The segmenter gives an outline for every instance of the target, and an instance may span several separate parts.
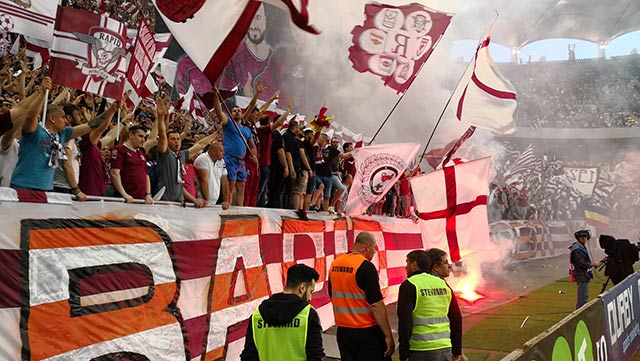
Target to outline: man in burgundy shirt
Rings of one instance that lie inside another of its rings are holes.
[[[129,129],[129,136],[125,143],[114,148],[113,153],[113,160],[111,164],[111,176],[113,184],[117,192],[124,198],[127,203],[131,203],[135,199],[144,199],[146,204],[154,203],[151,196],[151,185],[147,170],[147,164],[146,153],[143,147],[145,140],[146,133],[143,127],[139,126],[134,126]]]

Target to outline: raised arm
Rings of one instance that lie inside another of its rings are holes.
[[[272,123],[271,128],[272,131],[277,129],[284,124],[285,119],[286,120],[292,109],[293,104],[290,100],[287,110],[284,113],[277,118],[276,122]]]
[[[96,132],[91,138],[92,143],[96,144],[99,139],[99,137],[102,132],[110,123],[120,104],[118,101],[115,101],[106,111],[100,114],[95,117],[90,121],[84,124],[73,127],[73,131],[71,135],[70,140],[86,134],[94,130],[99,130],[102,126],[102,131]]]
[[[67,97],[71,90],[70,88],[66,87],[62,87],[62,90],[57,96],[51,103],[53,105],[63,105],[66,101]]]
[[[168,147],[167,130],[167,116],[168,112],[166,104],[164,99],[158,98],[156,101],[157,106],[156,109],[156,120],[158,131],[157,149],[159,154],[167,152]]]
[[[214,142],[220,137],[222,130],[221,128],[218,128],[215,132],[201,139],[197,142],[191,147],[189,149],[189,158],[191,158],[197,153],[204,149],[208,144],[212,144]]]
[[[158,121],[157,117],[153,123],[151,131],[147,140],[144,144],[143,146],[146,152],[148,153],[152,147],[153,148],[157,143],[158,139],[158,127],[159,119]]]
[[[222,108],[220,100],[221,96],[219,91],[217,87],[213,90],[215,91],[214,102],[214,110],[216,114],[221,127],[225,125],[227,123],[228,119],[228,118],[222,110]]]
[[[262,80],[257,80],[256,87],[256,88],[248,106],[247,106],[246,110],[244,114],[244,120],[247,121],[249,120],[249,117],[255,107],[256,106],[258,97],[261,95],[264,90],[264,86],[262,82]]]
[[[262,116],[264,113],[275,100],[279,98],[280,92],[278,89],[260,108],[258,114],[258,118]]]
[[[44,107],[45,100],[45,92],[48,88],[50,90],[52,86],[51,80],[48,76],[43,79],[42,85],[39,91],[33,94],[11,110],[11,117],[14,122],[13,131],[17,132],[21,127],[24,134],[31,134],[36,130],[38,123],[38,115]]]

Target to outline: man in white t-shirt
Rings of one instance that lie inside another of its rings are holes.
[[[223,158],[224,154],[223,145],[217,141],[211,144],[207,152],[202,154],[197,157],[194,163],[200,181],[202,193],[205,203],[209,206],[215,205],[222,191],[222,209],[228,209],[230,204],[229,195],[229,187],[227,177],[227,169]]]

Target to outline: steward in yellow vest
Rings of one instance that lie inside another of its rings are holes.
[[[322,339],[322,328],[318,314],[309,303],[315,287],[315,282],[319,279],[319,275],[314,269],[302,264],[298,264],[289,268],[287,272],[287,280],[284,292],[272,295],[269,299],[263,301],[250,317],[246,335],[244,349],[240,356],[241,361],[280,361],[284,360],[299,361],[321,361],[325,355],[323,350]]]
[[[431,360],[467,360],[461,350],[462,318],[455,296],[450,288],[443,278],[449,275],[447,253],[433,248],[434,259],[430,257],[430,253],[420,250],[410,252],[407,256],[407,264],[406,268],[408,277],[400,286],[397,305],[400,360],[424,361]]]
[[[342,255],[335,259],[330,268],[329,277],[329,292],[332,300],[335,322],[338,327],[336,337],[342,360],[359,361],[384,361],[389,360],[395,349],[395,345],[389,324],[387,313],[380,288],[377,270],[371,261],[375,253],[376,240],[369,232],[362,232],[357,236],[351,253]]]

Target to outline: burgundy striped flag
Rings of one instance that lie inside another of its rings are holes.
[[[120,99],[123,91],[128,62],[126,56],[126,26],[111,18],[92,13],[86,10],[64,7],[60,7],[56,19],[56,25],[51,52],[51,78],[54,83],[89,92],[109,98]]]
[[[456,115],[458,119],[467,123],[502,134],[510,134],[516,131],[512,116],[516,107],[516,91],[513,85],[499,71],[492,59],[489,50],[493,23],[484,35],[477,48],[474,58],[454,93],[458,97]]]
[[[36,38],[50,43],[52,39],[57,7],[60,2],[59,0],[35,1],[20,1],[21,5],[18,5],[16,1],[6,0],[0,0],[0,30],[6,32],[18,33]]]
[[[515,160],[510,168],[504,174],[504,181],[506,185],[518,184],[524,182],[527,177],[534,172],[541,170],[542,162],[537,157],[534,151],[534,147],[531,143]]]
[[[186,7],[182,1],[168,0],[153,0],[164,21],[185,52],[210,80],[216,80],[240,44],[262,2],[253,0],[210,0],[192,1],[192,6]],[[311,33],[318,33],[317,29],[310,25],[307,10],[308,0],[266,0],[264,1],[284,8],[290,12],[292,20],[298,27]]]

